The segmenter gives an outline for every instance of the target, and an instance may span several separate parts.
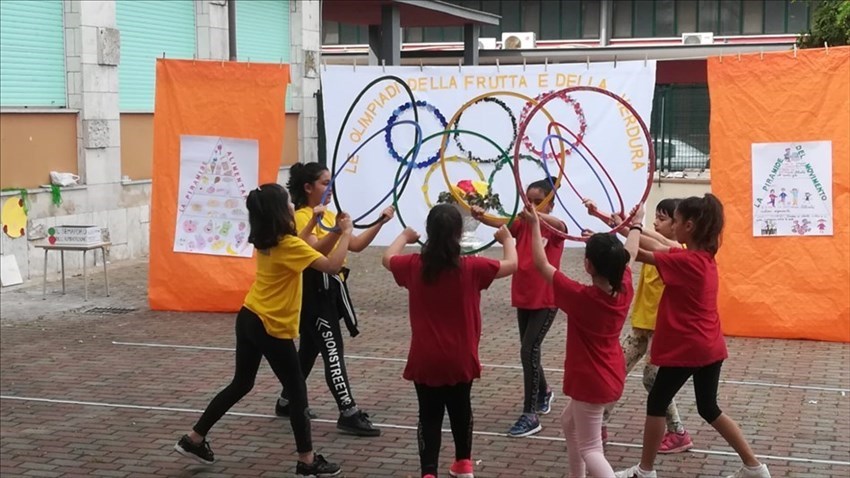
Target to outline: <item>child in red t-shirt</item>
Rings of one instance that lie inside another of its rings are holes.
[[[737,424],[718,407],[716,400],[721,366],[728,355],[717,310],[718,272],[715,256],[720,246],[720,239],[724,223],[723,205],[713,194],[706,194],[703,198],[693,197],[682,200],[675,210],[672,228],[677,241],[686,245],[686,249],[668,248],[659,244],[647,250],[639,250],[638,260],[647,264],[655,265],[665,285],[659,307],[651,354],[653,364],[659,366],[657,377],[648,397],[641,464],[616,473],[617,478],[655,478],[654,461],[665,430],[665,411],[672,399],[692,375],[699,415],[715,428],[739,455],[744,466],[728,478],[769,478],[770,474],[766,466],[758,461]]]
[[[637,253],[641,228],[635,225],[630,228],[625,247],[615,235],[603,233],[594,234],[588,238],[585,250],[585,269],[591,277],[592,285],[583,285],[569,278],[549,263],[544,250],[537,212],[532,208],[528,208],[522,213],[532,232],[531,247],[535,266],[546,281],[553,284],[555,304],[567,314],[567,341],[563,393],[571,398],[561,417],[568,450],[570,477],[583,477],[587,474],[596,477],[611,477],[614,472],[604,456],[600,427],[605,406],[619,399],[622,394],[626,377],[624,356],[619,342],[619,337],[634,294],[630,267]],[[640,205],[635,212],[635,222],[640,223],[645,215]]]
[[[489,287],[494,279],[508,276],[516,270],[517,260],[515,243],[506,227],[501,227],[494,236],[503,247],[503,259],[499,261],[477,256],[461,256],[462,217],[456,207],[444,204],[433,207],[427,217],[426,230],[428,237],[419,254],[400,255],[405,245],[415,243],[420,235],[408,227],[396,238],[383,255],[382,265],[392,273],[397,283],[408,290],[410,323],[412,332],[410,347],[403,377],[414,382],[419,405],[418,440],[422,476],[432,478],[437,475],[444,412],[448,410],[454,439],[456,460],[449,471],[453,477],[473,478],[471,455],[472,437],[472,414],[470,394],[473,380],[480,377],[481,368],[478,351],[481,329],[480,291]]]
[[[543,280],[535,269],[531,254],[531,229],[526,222],[519,218],[510,225],[510,231],[516,240],[518,253],[518,270],[512,277],[511,298],[512,306],[516,308],[521,347],[520,353],[523,372],[524,390],[523,413],[507,433],[512,437],[525,437],[542,431],[538,414],[549,414],[554,395],[546,380],[541,362],[541,346],[557,314],[552,285]],[[546,198],[553,190],[554,177],[531,182],[526,191],[527,200],[538,210],[538,216],[554,228],[565,233],[567,228],[563,221],[552,215],[554,200],[541,207]],[[541,231],[544,242],[544,248],[548,261],[554,268],[559,268],[564,247],[564,239],[549,228],[545,228]],[[501,227],[507,220],[486,217],[482,208],[472,207],[472,216],[490,227]]]

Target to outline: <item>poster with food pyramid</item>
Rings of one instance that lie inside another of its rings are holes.
[[[177,219],[173,251],[178,252],[251,258],[254,249],[247,241],[249,231],[248,214],[245,203],[248,192],[258,187],[258,169],[259,149],[257,140],[220,137],[181,135],[180,148],[180,171]]]

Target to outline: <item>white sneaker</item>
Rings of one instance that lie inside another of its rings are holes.
[[[766,465],[761,463],[758,467],[754,468],[743,466],[735,473],[732,475],[730,475],[726,478],[770,478],[771,476]]]
[[[615,472],[615,478],[657,478],[656,470],[646,471],[641,469],[639,465],[635,465],[625,470]]]

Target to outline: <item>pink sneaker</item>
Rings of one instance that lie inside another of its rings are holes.
[[[449,475],[456,478],[474,478],[473,469],[473,462],[469,459],[461,459],[463,460],[458,460],[452,464],[449,471]]]
[[[687,431],[683,431],[682,433],[670,432],[666,433],[658,450],[658,454],[671,454],[684,452],[693,448],[693,442]]]

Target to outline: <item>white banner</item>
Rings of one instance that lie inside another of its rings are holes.
[[[518,195],[510,165],[498,165],[501,155],[488,139],[514,156],[514,144],[520,142],[520,170],[523,187],[545,176],[540,160],[552,120],[560,124],[555,131],[572,144],[582,143],[574,152],[566,142],[554,140],[546,146],[547,168],[555,176],[560,172],[551,149],[559,156],[562,148],[567,150],[565,169],[568,181],[562,181],[558,194],[563,206],[556,202],[554,214],[564,220],[571,234],[579,236],[582,229],[605,230],[609,227],[588,216],[580,198],[593,199],[603,211],[621,211],[620,196],[626,213],[640,201],[647,188],[649,146],[636,118],[613,97],[591,91],[574,91],[546,102],[543,109],[531,117],[524,137],[517,137],[520,125],[525,122],[534,104],[526,98],[542,99],[550,92],[573,86],[593,86],[623,97],[649,127],[655,82],[655,61],[557,65],[453,67],[366,67],[334,66],[323,67],[322,82],[328,161],[330,169],[338,136],[337,168],[357,151],[334,183],[341,207],[356,219],[375,209],[356,223],[365,224],[377,218],[383,208],[392,203],[392,195],[381,201],[393,188],[398,168],[415,144],[415,126],[401,122],[415,119],[409,96],[399,83],[386,79],[369,88],[357,102],[345,126],[345,114],[371,81],[390,74],[399,77],[413,90],[423,136],[438,135],[423,143],[413,172],[398,204],[405,223],[424,234],[426,214],[441,193],[449,190],[438,160],[441,143],[447,136],[444,155],[449,184],[457,185],[462,180],[485,181],[500,198],[504,213],[511,214]],[[399,220],[385,226],[373,244],[386,246],[402,230]],[[482,225],[475,233],[483,242],[492,239],[493,230]],[[470,133],[439,135],[448,127],[480,133],[485,139]],[[474,101],[479,95],[495,92],[501,93]],[[386,132],[380,131],[395,123],[402,123]]]
[[[816,141],[814,142],[760,143],[752,144],[753,222],[753,236],[831,236],[833,232],[832,201],[832,141]]]

